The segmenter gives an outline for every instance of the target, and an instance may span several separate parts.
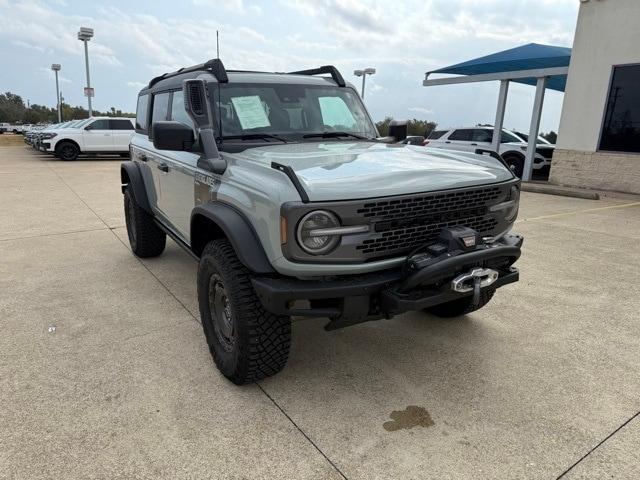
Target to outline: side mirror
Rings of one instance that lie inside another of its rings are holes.
[[[203,156],[198,162],[198,166],[220,175],[224,173],[227,167],[227,162],[220,154],[217,147],[215,136],[214,115],[212,111],[212,102],[209,96],[206,82],[201,79],[190,79],[183,81],[183,92],[186,111],[194,123],[198,133],[199,141],[203,151]]]
[[[92,126],[91,124],[89,125],[83,128],[87,131],[92,130]]]
[[[160,150],[183,151],[190,151],[195,141],[194,134],[192,128],[182,123],[174,121],[157,121],[152,124],[152,131],[154,147]]]
[[[389,127],[388,136],[393,137],[397,143],[407,138],[407,134],[408,122],[406,121],[398,121],[394,120],[390,122]]]

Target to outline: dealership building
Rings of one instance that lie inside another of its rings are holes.
[[[550,182],[556,184],[640,194],[640,0],[581,0],[576,32],[570,61],[556,149],[550,174]]]

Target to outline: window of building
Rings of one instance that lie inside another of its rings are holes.
[[[601,135],[600,150],[627,152],[640,153],[640,87],[640,65],[614,66],[612,80],[607,102]]]

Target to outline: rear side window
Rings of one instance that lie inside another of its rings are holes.
[[[110,125],[110,129],[115,130],[133,130],[133,126],[131,122],[132,121],[119,119],[113,119],[109,121]]]
[[[435,140],[440,138],[448,131],[446,130],[441,130],[439,131],[434,131],[429,134],[428,139],[429,139]]]
[[[138,130],[142,133],[146,133],[148,124],[148,118],[147,120],[148,111],[148,107],[149,95],[142,95],[138,97],[136,120],[136,130]]]
[[[473,137],[473,129],[458,129],[460,130],[456,130],[449,136],[448,140],[464,141],[471,141]]]

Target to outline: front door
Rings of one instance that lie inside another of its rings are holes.
[[[83,133],[83,137],[84,151],[92,152],[113,151],[113,138],[108,119],[98,119],[85,126]]]

